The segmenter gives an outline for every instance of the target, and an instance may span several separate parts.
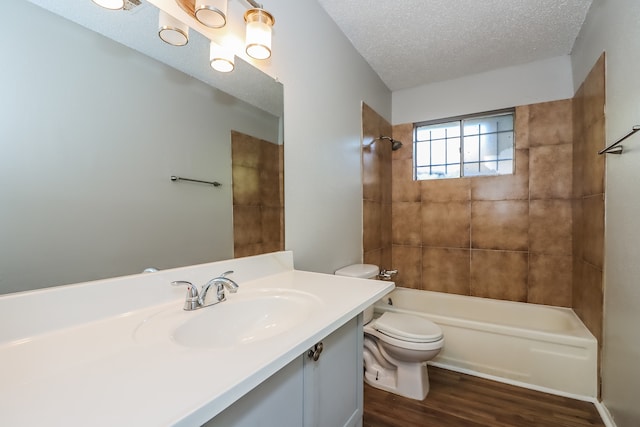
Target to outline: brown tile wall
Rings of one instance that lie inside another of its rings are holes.
[[[573,188],[573,273],[572,305],[574,310],[601,343],[603,323],[603,272],[604,250],[604,194],[605,156],[596,153],[605,147],[605,57],[604,52],[594,66],[574,97],[573,112],[574,117]]]
[[[362,110],[363,138],[362,158],[363,166],[363,262],[377,265],[381,268],[391,269],[391,250],[392,232],[391,213],[392,209],[391,196],[392,177],[391,172],[391,143],[387,140],[379,140],[372,143],[370,142],[382,135],[392,137],[392,127],[388,122],[363,102]],[[406,237],[419,240],[420,236],[411,236]]]
[[[284,249],[283,151],[283,147],[236,131],[232,131],[232,160],[234,256],[239,257],[248,256],[277,251]]]
[[[516,107],[516,169],[514,175],[414,182],[412,172],[413,124],[393,125],[393,138],[404,141],[405,147],[392,153],[387,141],[377,141],[371,149],[363,148],[364,216],[364,260],[382,267],[399,269],[396,285],[412,288],[560,306],[572,307],[595,336],[602,343],[604,230],[604,186],[605,158],[596,154],[605,144],[605,59],[603,54],[573,99]],[[391,126],[365,104],[363,110],[363,139],[365,143],[380,135],[388,135]],[[392,172],[389,185],[389,164]]]
[[[392,153],[392,268],[400,270],[395,283],[400,286],[492,298],[564,306],[572,306],[572,157],[573,147],[572,100],[565,100],[516,107],[516,158],[514,175],[443,180],[414,181],[412,175],[412,123],[393,126],[393,137],[406,142],[407,146]]]

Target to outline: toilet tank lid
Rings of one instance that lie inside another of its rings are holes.
[[[362,278],[371,278],[376,276],[379,272],[379,268],[377,265],[367,264],[354,264],[339,269],[335,271],[335,275]]]
[[[431,321],[423,317],[403,313],[385,312],[375,322],[375,329],[385,334],[398,339],[413,342],[433,342],[442,338],[443,334],[441,328]]]

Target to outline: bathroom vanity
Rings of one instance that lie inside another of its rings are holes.
[[[320,341],[323,350],[314,361],[313,348],[301,355],[206,424],[205,427],[245,427],[266,426],[280,427],[287,426],[362,426],[362,333],[361,314]]]
[[[78,426],[90,425],[181,426],[252,426],[260,419],[261,425],[286,426],[316,425],[355,426],[362,422],[362,310],[394,288],[391,282],[365,280],[294,270],[291,252],[277,253],[1,296],[0,300],[0,425],[23,426],[43,425]],[[184,280],[199,286],[229,269],[235,271],[231,276],[240,286],[236,294],[227,294],[225,302],[193,311],[183,311],[186,289],[170,286],[173,281]]]

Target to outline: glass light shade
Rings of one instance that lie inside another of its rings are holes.
[[[252,58],[262,60],[271,57],[271,39],[272,27],[275,21],[271,14],[262,9],[255,8],[247,11],[244,16],[246,24],[245,49],[247,54]]]
[[[227,0],[195,0],[194,11],[194,15],[199,22],[208,27],[213,28],[223,28],[226,24]]]
[[[112,10],[118,10],[123,9],[125,4],[125,0],[92,0],[94,3],[104,8]]]
[[[220,72],[229,72],[233,71],[234,67],[234,57],[233,53],[221,46],[211,41],[210,46],[210,64],[213,69]]]
[[[172,16],[160,9],[159,16],[159,37],[165,42],[174,46],[183,46],[187,44],[189,40],[189,27]]]

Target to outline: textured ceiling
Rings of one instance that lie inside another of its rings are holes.
[[[318,0],[360,53],[392,91],[501,68],[569,54],[591,4],[590,0],[377,0]]]

